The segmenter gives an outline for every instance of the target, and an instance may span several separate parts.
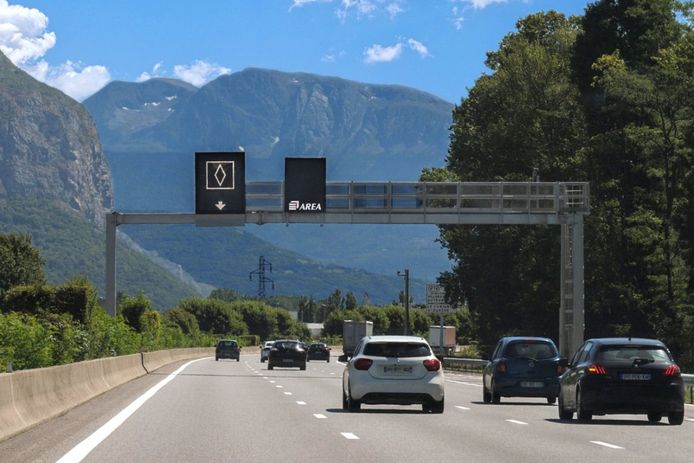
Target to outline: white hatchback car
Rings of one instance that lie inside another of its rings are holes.
[[[359,410],[362,404],[397,404],[401,405],[422,404],[423,412],[442,413],[444,409],[444,375],[441,363],[434,355],[427,341],[421,337],[407,336],[366,336],[360,341],[351,360],[347,363],[343,373],[343,409],[355,411]]]

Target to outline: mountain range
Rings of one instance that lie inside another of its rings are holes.
[[[326,156],[328,180],[385,181],[417,181],[422,168],[442,165],[447,151],[448,133],[453,105],[429,94],[401,86],[365,84],[332,77],[251,68],[217,79],[198,89],[171,79],[153,79],[140,83],[113,82],[84,102],[96,122],[114,178],[115,208],[123,212],[149,211],[190,212],[194,209],[194,181],[192,169],[195,151],[246,151],[246,176],[248,180],[282,180],[285,156]],[[388,275],[395,282],[395,271],[410,268],[421,286],[449,268],[446,252],[437,244],[438,228],[432,225],[290,226],[246,226],[243,233],[252,234],[276,246],[324,263]],[[161,248],[156,242],[147,245],[188,269],[195,264]],[[245,263],[246,269],[251,270],[255,260]],[[184,246],[187,238],[179,237],[177,242]],[[229,273],[219,263],[218,273]],[[423,292],[415,291],[420,300]]]

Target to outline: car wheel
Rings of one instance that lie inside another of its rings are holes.
[[[300,370],[304,371],[305,369],[306,371],[306,366],[305,364],[301,366],[300,365]]]
[[[486,405],[487,404],[491,403],[492,397],[492,395],[491,394],[483,384],[483,401]]]
[[[342,408],[343,410],[347,410],[348,408],[348,402],[347,397],[343,388],[342,393]]]
[[[561,395],[560,393],[558,400],[558,405],[559,419],[563,421],[568,421],[572,419],[573,417],[573,411],[569,410],[568,410],[564,407],[564,403]]]
[[[309,362],[311,360],[307,358],[307,360],[305,361]]]
[[[661,421],[662,417],[662,413],[648,413],[647,416],[649,423],[654,424],[658,423]]]
[[[218,361],[219,360],[218,357],[215,357],[215,361]]]
[[[557,396],[549,396],[551,397],[547,397],[547,402],[548,404],[552,404],[556,403],[557,398],[555,397]]]
[[[492,403],[497,404],[501,403],[500,402],[500,398],[501,398],[500,394],[495,391],[495,383],[492,379],[491,386],[491,395]]]
[[[348,408],[349,410],[354,412],[356,411],[360,411],[361,406],[361,402],[358,400],[353,399],[351,395],[351,390],[349,394],[347,397],[347,402]]]
[[[683,410],[679,412],[674,412],[668,413],[668,421],[670,425],[681,425],[683,422],[684,416],[684,412]]]
[[[240,357],[237,357],[236,360],[238,363],[240,361]]]
[[[330,359],[329,356],[326,360],[327,363],[330,363]]]
[[[576,397],[576,411],[577,419],[582,422],[588,422],[592,420],[592,412],[587,411],[584,407],[582,400],[582,394],[580,389],[578,389]]]
[[[423,404],[422,407],[423,412],[428,413],[441,414],[444,410],[444,401],[443,397],[441,401],[431,401]]]
[[[268,370],[273,370],[273,368],[274,368],[272,364],[268,362]]]
[[[261,358],[260,361],[262,363],[266,362],[265,361],[265,359]]]

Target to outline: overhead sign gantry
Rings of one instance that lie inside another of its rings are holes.
[[[228,226],[273,223],[366,224],[505,225],[529,225],[538,224],[559,225],[561,230],[560,278],[561,300],[559,311],[559,347],[563,355],[569,355],[582,344],[584,335],[584,231],[583,218],[590,210],[588,182],[325,182],[325,159],[306,163],[318,174],[305,176],[290,174],[295,167],[301,172],[301,161],[285,170],[285,181],[245,182],[244,158],[217,156],[213,159],[204,156],[204,175],[199,175],[199,165],[196,157],[196,193],[204,190],[201,196],[196,194],[196,213],[106,213],[106,305],[109,313],[116,314],[116,228],[123,224],[195,224],[199,226]],[[294,187],[314,191],[309,200],[293,195]],[[229,169],[233,160],[234,190],[225,189],[211,190],[207,187],[230,188]],[[291,201],[299,201],[299,206],[294,207]],[[321,190],[326,193],[321,203]],[[302,208],[300,204],[314,204]],[[244,191],[243,197],[235,196]]]

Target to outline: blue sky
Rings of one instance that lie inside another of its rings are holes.
[[[581,14],[588,2],[583,0],[200,0],[196,2],[169,0],[0,0],[0,49],[14,62],[39,79],[60,89],[79,100],[86,98],[111,80],[140,81],[152,76],[177,77],[199,86],[221,74],[257,67],[331,75],[364,82],[408,85],[431,93],[456,104],[484,69],[485,52],[496,49],[501,38],[514,29],[516,20],[534,12],[554,9],[567,14]]]

